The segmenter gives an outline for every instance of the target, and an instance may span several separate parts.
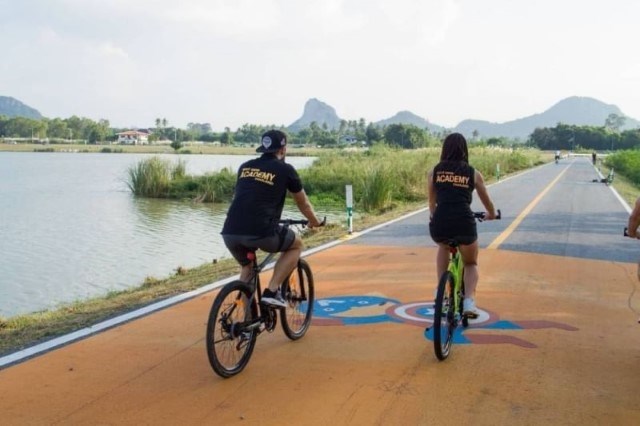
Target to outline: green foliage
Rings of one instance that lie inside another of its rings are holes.
[[[322,194],[329,199],[338,200],[344,205],[345,185],[352,185],[353,189],[355,207],[364,211],[383,210],[391,206],[394,202],[423,200],[425,196],[426,170],[434,165],[439,156],[439,150],[429,149],[406,151],[390,148],[383,144],[379,144],[364,152],[356,152],[336,151],[323,155],[309,168],[299,171],[308,194]]]
[[[636,185],[640,185],[640,151],[636,150],[628,150],[626,151],[619,151],[614,154],[607,156],[604,162],[606,166],[615,170],[615,172],[624,176]]]
[[[524,148],[520,149],[514,149],[494,147],[475,147],[470,149],[470,164],[486,178],[496,175],[496,168],[499,164],[501,175],[507,174],[532,167],[542,162],[539,151]]]
[[[362,207],[365,211],[382,211],[392,206],[392,202],[396,183],[393,179],[393,174],[388,165],[378,165],[377,166],[365,172],[365,176],[362,187],[362,192],[360,200]]]
[[[173,172],[173,167],[168,160],[164,160],[154,156],[143,160],[128,169],[128,179],[127,183],[129,187],[135,195],[156,198],[164,198],[168,197],[169,187]]]
[[[430,148],[411,150],[394,149],[380,143],[365,151],[333,150],[323,153],[309,168],[298,170],[306,191],[315,206],[345,208],[345,185],[352,185],[355,210],[363,212],[382,212],[399,203],[426,201],[426,174],[439,160],[441,148]],[[130,187],[136,195],[164,198],[189,199],[204,202],[231,202],[236,180],[235,173],[227,169],[202,176],[185,176],[184,163],[173,164],[153,157],[142,161],[130,171]],[[539,151],[528,149],[517,150],[494,147],[472,147],[470,151],[471,164],[488,179],[495,174],[496,164],[500,164],[502,175],[530,167],[541,162]],[[138,186],[144,188],[136,192]]]
[[[219,172],[195,177],[186,174],[186,164],[182,159],[173,164],[168,160],[163,160],[156,156],[139,161],[135,166],[129,168],[127,185],[136,196],[155,198],[189,199],[201,202],[229,202],[233,195],[236,177],[230,170],[224,169]]]
[[[236,174],[225,168],[218,172],[207,174],[203,176],[192,176],[184,175],[171,181],[169,193],[169,198],[190,199],[199,202],[209,202],[228,203],[232,199],[236,181]]]
[[[529,144],[543,150],[576,150],[580,147],[586,150],[595,150],[599,151],[608,150],[623,150],[632,149],[640,147],[640,129],[628,130],[621,133],[617,131],[621,122],[618,117],[610,117],[611,122],[607,122],[609,127],[604,126],[600,127],[592,126],[579,126],[560,124],[553,128],[539,128],[534,131],[530,137]]]
[[[409,149],[419,148],[429,146],[432,139],[428,131],[421,129],[414,125],[400,124],[391,124],[385,128],[383,133],[385,142],[391,146]]]

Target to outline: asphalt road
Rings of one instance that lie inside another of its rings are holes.
[[[239,376],[224,380],[213,374],[206,357],[204,339],[207,315],[216,290],[193,295],[164,309],[119,324],[110,322],[108,329],[41,354],[29,353],[30,359],[0,359],[0,418],[3,425],[44,424],[310,424],[314,425],[543,424],[640,424],[640,298],[635,263],[640,255],[639,242],[621,237],[628,215],[627,208],[606,185],[591,182],[599,176],[587,159],[577,158],[543,166],[490,186],[490,194],[503,213],[503,220],[479,223],[481,249],[478,305],[483,315],[458,335],[450,358],[443,362],[436,360],[427,328],[432,321],[435,248],[428,235],[425,210],[308,255],[318,287],[313,326],[303,339],[291,343],[280,331],[260,336],[250,364]]]

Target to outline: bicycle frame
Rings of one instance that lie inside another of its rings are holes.
[[[449,262],[446,270],[439,278],[434,304],[433,339],[436,357],[441,361],[448,357],[452,346],[453,336],[457,327],[461,324],[466,328],[469,324],[469,319],[477,319],[477,313],[463,313],[463,307],[465,295],[464,270],[464,264],[459,248],[459,242],[455,239],[449,239],[447,243],[449,251]],[[481,221],[485,218],[485,212],[473,212],[474,218]],[[498,209],[495,219],[501,219],[501,213]]]
[[[268,263],[270,263],[278,253],[268,253],[266,257],[260,262],[257,261],[256,253],[254,252],[248,255],[249,259],[251,260],[253,273],[248,283],[250,284],[253,290],[252,295],[245,305],[245,310],[250,310],[255,298],[257,298],[257,302],[258,316],[250,323],[256,327],[258,334],[265,330],[260,328],[260,324],[265,324],[265,329],[271,331],[275,328],[275,324],[273,320],[274,313],[264,307],[261,303],[262,291],[260,279],[260,273]]]
[[[450,259],[448,267],[448,271],[452,273],[454,284],[454,298],[453,302],[455,315],[458,316],[460,311],[460,306],[462,302],[462,296],[464,291],[463,286],[464,265],[458,247],[450,242],[449,246],[450,254]]]

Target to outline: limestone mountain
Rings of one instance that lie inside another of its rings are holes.
[[[409,111],[401,111],[389,118],[373,123],[380,127],[391,124],[411,124],[421,128],[425,128],[434,133],[440,133],[444,131],[458,131],[470,139],[476,132],[480,138],[498,137],[505,137],[525,141],[536,128],[553,127],[560,123],[564,124],[582,126],[603,126],[611,113],[626,117],[625,124],[622,130],[632,129],[640,127],[640,121],[625,115],[617,106],[605,103],[594,98],[573,96],[562,100],[543,112],[529,116],[501,123],[490,122],[481,120],[464,120],[452,129],[431,122]],[[320,126],[326,124],[328,128],[335,129],[339,127],[341,119],[336,113],[334,108],[316,99],[311,99],[306,102],[302,117],[288,127],[289,131],[298,131],[309,126],[314,121]]]
[[[582,126],[603,126],[609,114],[625,115],[617,106],[608,104],[589,97],[580,97],[574,96],[562,100],[545,111],[541,113],[502,123],[495,123],[479,120],[465,120],[459,123],[453,130],[470,137],[476,132],[480,138],[497,137],[504,137],[525,140],[536,128],[553,127],[560,123],[564,124]],[[638,120],[628,117],[622,130],[637,128],[640,124]]]
[[[0,96],[0,116],[13,117],[22,117],[34,119],[38,120],[43,118],[39,111],[33,108],[28,106],[20,101],[14,98],[5,96]]]
[[[339,127],[341,119],[338,116],[334,108],[323,102],[315,98],[311,98],[305,104],[303,114],[302,116],[288,127],[288,131],[295,132],[310,126],[313,121],[321,127],[326,124],[329,129],[335,129]]]
[[[377,127],[382,127],[393,124],[409,124],[414,125],[422,129],[427,129],[432,132],[435,133],[443,131],[445,127],[434,124],[423,118],[418,116],[410,111],[400,111],[392,117],[374,123]]]

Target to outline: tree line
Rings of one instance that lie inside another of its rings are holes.
[[[149,142],[167,140],[178,143],[189,141],[218,142],[224,145],[241,144],[258,144],[261,136],[265,131],[275,128],[286,131],[289,135],[291,144],[322,146],[342,146],[352,144],[371,145],[380,142],[396,147],[409,149],[430,146],[438,144],[440,136],[411,124],[394,124],[382,127],[376,126],[372,123],[366,123],[364,119],[350,121],[342,120],[337,128],[330,128],[325,124],[312,123],[307,127],[295,132],[288,131],[284,126],[244,124],[233,132],[228,126],[221,132],[214,132],[209,123],[188,123],[186,129],[170,126],[167,118],[156,118],[154,128],[140,129],[149,132]],[[81,140],[91,144],[117,141],[117,133],[130,129],[112,128],[108,120],[102,119],[96,121],[75,116],[64,119],[34,119],[22,117],[12,117],[0,116],[0,138],[16,138],[36,140],[47,140],[61,143]]]
[[[640,148],[640,129],[627,130],[623,131],[615,131],[608,127],[604,126],[599,127],[593,126],[580,126],[560,124],[553,128],[537,128],[531,135],[527,144],[542,150],[568,150],[573,151],[583,149],[599,151],[610,151],[636,149]]]
[[[223,145],[242,144],[258,145],[262,133],[273,128],[285,130],[290,136],[290,144],[297,145],[328,147],[351,145],[369,146],[379,143],[403,149],[412,149],[440,145],[446,132],[437,133],[409,124],[392,124],[381,127],[363,120],[341,120],[336,129],[313,121],[308,127],[295,132],[288,131],[284,126],[245,124],[233,132],[228,126],[221,132],[213,131],[210,124],[190,122],[185,129],[170,126],[167,118],[156,118],[154,128],[142,129],[149,132],[149,141],[169,140],[177,151],[185,141],[219,142]],[[612,113],[602,126],[583,126],[560,124],[552,128],[536,128],[529,137],[525,145],[545,150],[624,150],[640,148],[640,129],[621,131],[625,118]],[[102,119],[96,121],[75,116],[64,119],[36,119],[0,116],[0,138],[17,138],[64,143],[81,140],[91,144],[117,141],[117,133],[130,129],[112,128],[108,120]],[[475,131],[469,141],[474,144],[505,146],[515,146],[517,142],[501,137],[482,139]]]

